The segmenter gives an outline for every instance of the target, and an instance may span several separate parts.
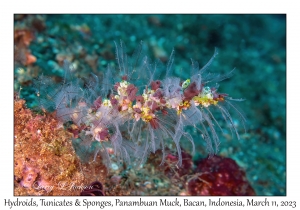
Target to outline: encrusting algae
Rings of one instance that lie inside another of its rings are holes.
[[[75,154],[71,140],[71,134],[64,130],[63,126],[59,124],[55,117],[49,114],[39,115],[35,114],[30,110],[25,107],[25,101],[16,98],[14,102],[14,186],[14,196],[27,195],[79,195],[85,186],[96,180],[103,181],[107,173],[106,168],[101,161],[97,161],[87,164],[82,164]]]

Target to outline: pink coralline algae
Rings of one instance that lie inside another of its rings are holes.
[[[229,158],[224,158],[216,155],[211,157],[201,160],[197,167],[195,175],[187,182],[188,193],[191,195],[195,195],[212,196],[210,195],[219,196],[251,196],[255,195],[255,192],[247,180],[245,173],[237,164],[235,161]]]

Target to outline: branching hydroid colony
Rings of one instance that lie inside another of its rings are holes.
[[[209,154],[215,153],[220,143],[217,131],[224,131],[214,114],[218,112],[233,134],[239,139],[238,131],[229,111],[229,108],[238,114],[243,125],[246,119],[231,101],[241,101],[231,98],[226,94],[218,93],[218,82],[232,76],[233,70],[224,75],[217,75],[208,72],[209,67],[217,55],[217,49],[205,66],[200,69],[197,62],[192,60],[191,67],[190,79],[185,80],[172,76],[174,56],[174,52],[172,52],[165,70],[166,74],[163,80],[158,80],[158,74],[163,71],[158,68],[157,63],[151,63],[148,57],[143,54],[141,43],[131,58],[126,55],[124,45],[121,41],[116,47],[117,69],[108,67],[101,80],[95,74],[88,79],[71,78],[74,70],[70,62],[65,62],[65,77],[61,85],[54,84],[49,78],[41,76],[35,81],[40,107],[46,110],[56,110],[57,117],[64,123],[68,123],[68,130],[74,134],[73,145],[81,160],[86,161],[100,153],[108,165],[110,160],[109,156],[114,155],[120,161],[125,161],[133,165],[138,166],[146,160],[149,154],[160,149],[163,155],[162,162],[163,163],[167,152],[172,147],[177,150],[179,167],[182,163],[180,143],[191,142],[194,151],[194,140],[190,134],[184,130],[186,126],[192,126],[201,134],[197,140],[205,139]],[[215,86],[208,86],[213,82]]]

